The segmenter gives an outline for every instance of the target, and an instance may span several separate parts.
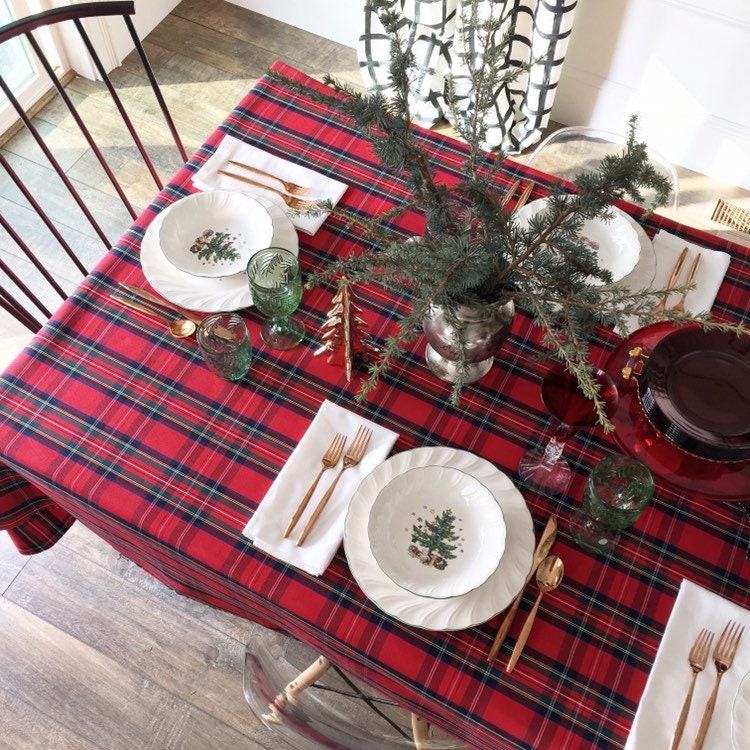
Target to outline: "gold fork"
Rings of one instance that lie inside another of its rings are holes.
[[[357,465],[363,457],[367,449],[372,434],[370,429],[360,426],[352,443],[347,450],[343,460],[343,465],[333,482],[321,499],[296,542],[298,547],[304,542],[320,516],[334,491],[339,480],[345,471],[350,468]]]
[[[680,713],[677,722],[671,745],[669,750],[677,750],[680,743],[691,704],[697,676],[705,667],[714,637],[714,633],[704,628],[700,631],[689,652],[688,659],[692,674],[691,682]]]
[[[533,183],[527,183],[518,199],[514,210],[517,211],[525,205],[529,198],[533,189],[534,185]]]
[[[268,177],[278,182],[283,185],[285,191],[292,196],[303,196],[308,194],[310,189],[289,181],[284,180],[264,170],[233,160],[228,160],[227,163],[232,166],[248,171]]]
[[[320,479],[325,471],[337,465],[340,459],[346,440],[345,436],[338,432],[332,439],[321,460],[322,465],[316,477],[310,486],[294,512],[284,532],[283,537],[287,538],[297,523],[299,519],[305,510],[315,490]]]
[[[693,282],[701,261],[702,255],[699,253],[696,257],[690,270],[685,285],[688,286]],[[688,291],[687,288],[682,294],[680,300],[670,309],[675,313],[684,314],[685,310],[685,302]]]
[[[255,181],[240,175],[220,169],[218,173],[241,182],[273,192],[280,196],[288,206],[296,210],[303,210],[311,208],[316,205],[316,201],[312,200],[305,200],[292,196],[288,195],[284,192],[260,182]]]
[[[505,207],[517,190],[520,187],[521,183],[520,179],[517,179],[511,183],[500,202],[501,209]]]
[[[661,316],[666,307],[668,299],[670,295],[670,290],[675,286],[683,267],[688,251],[688,247],[685,247],[678,258],[666,287],[666,292],[662,298],[649,314],[649,319],[654,320]]]
[[[738,623],[729,621],[725,627],[714,649],[713,658],[717,673],[713,689],[706,704],[694,744],[694,750],[700,750],[703,746],[715,707],[717,695],[722,676],[732,665],[740,639],[744,631],[744,627],[740,627]]]

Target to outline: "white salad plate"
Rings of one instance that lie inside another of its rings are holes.
[[[377,495],[369,514],[368,535],[372,552],[382,571],[399,586],[420,596],[442,598],[464,595],[485,582],[498,566],[505,547],[505,528],[502,511],[491,492],[471,475],[451,467],[434,465],[411,469],[392,478]]]
[[[159,244],[166,258],[179,269],[196,276],[207,277],[229,276],[244,271],[251,256],[260,250],[269,247],[273,233],[273,222],[267,209],[251,195],[230,190],[213,190],[189,195],[178,200],[162,221],[158,232]]]
[[[611,217],[607,219],[598,218],[585,221],[581,230],[581,239],[596,252],[600,268],[611,272],[613,283],[619,282],[633,272],[640,260],[641,241],[635,229],[633,221],[622,211],[613,207],[611,211]],[[515,213],[522,225],[527,225],[531,218],[546,208],[547,198],[542,198],[528,203]]]
[[[212,278],[196,276],[177,269],[164,255],[159,242],[159,229],[166,216],[176,207],[176,202],[159,213],[146,229],[141,246],[141,263],[144,274],[151,285],[167,299],[188,309],[205,312],[232,311],[252,305],[252,297],[244,270],[233,275]],[[297,255],[299,247],[298,235],[292,222],[283,210],[269,199],[262,196],[253,196],[271,215],[273,230],[270,245],[286,249]]]
[[[532,518],[523,498],[510,479],[490,462],[471,453],[446,447],[424,447],[397,454],[381,464],[362,480],[352,498],[345,521],[344,548],[353,575],[367,597],[385,612],[408,625],[433,630],[458,630],[480,624],[506,608],[521,589],[531,567],[535,542]],[[370,511],[380,492],[393,478],[415,468],[432,465],[454,468],[473,477],[488,489],[501,509],[506,527],[505,551],[498,566],[484,583],[464,595],[448,598],[434,598],[417,595],[399,586],[381,570],[370,547],[368,533]]]

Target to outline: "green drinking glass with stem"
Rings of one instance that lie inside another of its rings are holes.
[[[250,258],[247,267],[247,275],[253,302],[258,310],[269,317],[260,328],[261,338],[269,348],[281,350],[291,349],[300,343],[304,336],[304,325],[290,317],[299,306],[302,296],[302,282],[300,265],[297,257],[289,251],[278,247],[271,247],[259,251]]]

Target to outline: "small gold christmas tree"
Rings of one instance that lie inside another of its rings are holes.
[[[328,363],[345,367],[347,381],[351,380],[353,364],[357,358],[365,359],[379,351],[364,330],[368,325],[359,315],[363,310],[351,301],[353,296],[349,280],[343,276],[339,282],[339,288],[332,300],[333,306],[329,312],[322,327],[323,345],[315,352],[315,356],[328,351]]]

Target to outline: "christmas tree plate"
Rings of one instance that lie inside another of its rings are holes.
[[[445,598],[463,595],[483,584],[497,567],[505,549],[505,527],[502,511],[489,490],[471,475],[447,466],[426,466],[412,469],[396,476],[378,493],[369,515],[368,534],[373,555],[384,573],[403,589],[426,597]]]
[[[166,259],[180,270],[196,276],[209,278],[229,276],[243,271],[254,253],[269,246],[273,233],[273,223],[269,212],[252,196],[235,191],[217,190],[189,195],[181,199],[164,219],[158,232],[159,242]]]
[[[158,234],[163,221],[178,206],[178,202],[169,206],[156,216],[146,229],[140,248],[140,259],[143,272],[150,284],[169,301],[189,309],[206,312],[229,311],[245,308],[253,303],[244,267],[238,274],[212,278],[200,277],[181,271],[166,259],[159,243]],[[299,246],[298,236],[294,226],[284,211],[270,200],[262,196],[254,197],[269,213],[273,223],[273,234],[270,245],[284,248],[297,255]]]
[[[351,571],[365,595],[386,613],[408,625],[433,630],[458,630],[480,624],[506,608],[521,589],[531,566],[535,542],[532,519],[523,497],[509,478],[490,462],[471,453],[446,447],[425,447],[399,453],[379,465],[361,481],[351,500],[345,522],[344,547]],[[506,547],[499,564],[483,584],[463,595],[447,598],[424,597],[406,590],[397,584],[382,571],[370,547],[368,531],[370,511],[380,492],[393,478],[415,468],[425,466],[444,466],[459,470],[481,482],[490,492],[501,509],[506,527]]]

